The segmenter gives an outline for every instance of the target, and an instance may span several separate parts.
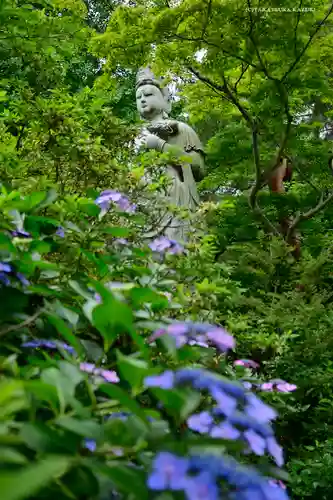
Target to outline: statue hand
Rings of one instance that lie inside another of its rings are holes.
[[[149,132],[144,132],[140,137],[141,147],[147,149],[154,149],[158,151],[162,152],[164,146],[166,142],[162,139],[156,135],[148,133]]]

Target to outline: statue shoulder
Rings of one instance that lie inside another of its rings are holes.
[[[183,122],[178,122],[178,130],[180,137],[181,135],[186,150],[195,150],[199,151],[203,153],[203,146],[197,134],[192,127],[191,127],[187,124]]]
[[[186,133],[196,135],[194,136],[198,137],[197,134],[191,126],[184,122],[182,122],[178,121],[178,128],[180,133]]]

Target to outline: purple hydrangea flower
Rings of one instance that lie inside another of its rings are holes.
[[[99,304],[103,303],[102,302],[102,298],[100,294],[96,293],[95,292],[94,297],[95,301]]]
[[[198,345],[204,347],[209,347],[209,343],[213,344],[220,350],[224,352],[235,347],[235,339],[222,328],[207,324],[204,325],[188,321],[183,322],[175,322],[167,326],[163,329],[156,330],[150,338],[148,342],[152,342],[163,335],[169,335],[175,338],[177,348],[181,347],[186,344],[193,345]]]
[[[120,379],[115,371],[105,370],[97,367],[92,363],[82,362],[84,363],[80,363],[80,370],[93,375],[102,377],[106,382],[114,383],[118,383]]]
[[[23,286],[29,286],[30,284],[30,283],[27,279],[22,273],[18,272],[17,271],[16,276],[19,280]]]
[[[179,244],[176,240],[169,239],[164,236],[160,236],[162,237],[157,238],[150,243],[149,246],[152,251],[160,253],[164,253],[166,252],[172,254],[180,254],[184,252],[184,247]]]
[[[205,336],[203,335],[198,335],[197,334],[196,339],[190,340],[188,341],[188,345],[193,346],[197,346],[205,348],[208,348],[209,346],[209,345],[206,340],[207,340]]]
[[[286,490],[286,486],[283,482],[283,481],[275,479],[271,479],[268,483],[277,488],[282,488],[280,489]]]
[[[97,446],[96,441],[92,439],[85,439],[84,442],[84,447],[88,449],[92,452],[94,452],[96,450]]]
[[[107,418],[108,420],[115,419],[126,420],[131,414],[130,412],[116,412],[109,414]]]
[[[162,491],[167,489],[174,490],[183,490],[186,484],[187,474],[189,467],[189,462],[187,459],[179,457],[167,452],[160,452],[154,459],[152,472],[148,479],[148,487],[153,490],[157,490]]]
[[[101,194],[94,202],[99,206],[101,210],[101,214],[105,214],[109,210],[111,203],[114,203],[121,211],[130,213],[134,213],[136,209],[136,206],[130,203],[129,199],[124,195],[117,191],[113,190],[104,190]]]
[[[242,366],[248,368],[257,369],[259,366],[259,364],[252,360],[248,359],[241,359],[234,361],[234,366]]]
[[[149,376],[145,378],[145,386],[148,387],[158,387],[164,389],[172,389],[174,385],[175,377],[175,373],[169,370],[161,374],[162,375]]]
[[[245,389],[247,390],[251,390],[252,386],[252,384],[251,383],[247,381],[243,381],[242,383]]]
[[[18,230],[11,231],[11,235],[14,237],[25,238],[31,238],[31,234],[28,232],[22,229],[21,230],[17,229]]]
[[[283,393],[291,392],[295,391],[297,388],[297,386],[293,384],[290,384],[286,382],[285,383],[281,383],[276,385],[276,388],[278,392],[285,392]]]
[[[274,391],[273,390],[274,385],[272,383],[268,382],[267,382],[265,383],[264,383],[259,386],[261,391],[268,392]]]
[[[215,345],[222,351],[226,351],[229,349],[234,349],[235,345],[235,339],[222,328],[215,328],[211,330],[209,330],[206,334],[208,340],[209,340]]]
[[[129,244],[128,240],[124,238],[117,238],[113,241],[117,244],[123,246],[125,246]]]
[[[105,370],[101,370],[98,374],[106,381],[112,383],[118,383],[120,380],[116,372],[115,371]]]
[[[61,226],[60,225],[57,229],[57,230],[55,234],[60,237],[63,238],[65,237],[65,232],[63,227]]]

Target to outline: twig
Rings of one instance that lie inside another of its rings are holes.
[[[212,0],[209,0],[208,3],[208,5],[206,17],[203,27],[202,32],[202,38],[204,38],[208,24],[210,19],[212,7]]]
[[[22,143],[23,136],[26,126],[25,122],[21,127],[20,132],[19,132],[15,148],[17,152],[20,148]]]
[[[282,78],[281,81],[282,82],[286,79],[288,75],[292,72],[296,65],[297,65],[309,46],[314,38],[321,28],[325,22],[331,14],[333,10],[333,1],[328,11],[324,18],[319,22],[316,28],[312,34],[310,36],[307,42],[303,48]]]
[[[295,169],[299,174],[304,181],[305,182],[311,186],[317,193],[321,193],[321,191],[311,180],[306,177],[299,166],[293,162],[295,164],[293,165]]]
[[[304,213],[298,213],[289,227],[287,238],[291,235],[297,226],[301,221],[308,220],[318,213],[321,210],[329,203],[333,200],[333,191],[325,200],[322,193],[320,200],[316,206],[308,211]]]
[[[241,73],[239,77],[235,83],[234,87],[233,88],[236,93],[237,93],[237,86],[240,82],[247,70],[248,70],[249,66],[247,63],[244,68],[243,64],[242,66],[242,70]]]
[[[41,314],[45,312],[45,310],[43,309],[39,309],[36,313],[17,325],[12,325],[0,331],[0,337],[2,337],[8,334],[18,330],[27,326],[34,322]]]
[[[259,191],[259,187],[261,183],[261,173],[259,153],[258,138],[258,130],[257,125],[258,124],[254,123],[252,129],[252,147],[255,166],[255,170],[256,176],[255,183],[256,189],[252,189],[250,194],[249,201],[251,208],[254,209],[256,205],[256,196],[257,190]]]
[[[242,57],[227,50],[222,47],[222,46],[204,39],[200,37],[195,38],[191,38],[181,35],[177,34],[173,34],[173,35],[164,38],[165,41],[172,41],[172,39],[176,38],[181,40],[193,42],[200,42],[208,46],[210,46],[216,48],[220,50],[225,54],[238,60],[243,63],[247,64],[260,72],[260,68],[256,65]]]
[[[229,88],[224,75],[223,78],[224,84],[220,85],[214,82],[209,78],[205,76],[201,75],[201,73],[192,67],[187,68],[201,81],[209,86],[214,88],[222,93],[227,96],[232,103],[238,108],[240,112],[247,122],[252,125],[252,119],[248,113],[245,109],[240,103]]]
[[[294,52],[296,58],[297,56],[297,31],[300,19],[301,9],[303,1],[304,0],[300,0],[299,6],[298,9],[296,22],[294,30]]]

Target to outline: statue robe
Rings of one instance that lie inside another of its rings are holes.
[[[166,166],[167,170],[166,174],[170,177],[171,181],[167,194],[170,204],[193,212],[199,204],[199,198],[194,173],[199,174],[203,174],[204,168],[204,157],[203,148],[199,138],[193,129],[188,125],[182,122],[176,122],[178,126],[178,133],[170,136],[166,139],[167,144],[183,151],[185,157],[188,154],[189,161],[176,161],[172,164]],[[179,219],[171,213],[167,213],[162,219],[154,230],[149,232],[146,237],[150,238],[162,235],[178,241],[185,241],[190,227],[189,221]]]

